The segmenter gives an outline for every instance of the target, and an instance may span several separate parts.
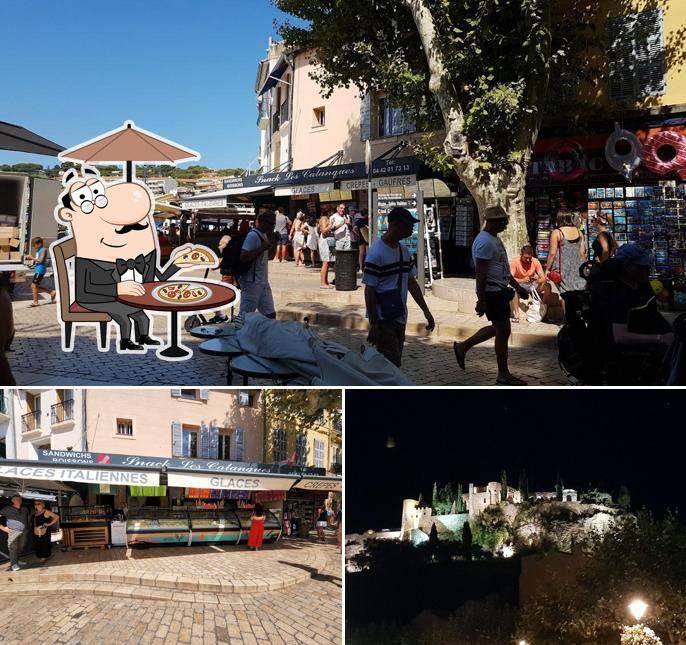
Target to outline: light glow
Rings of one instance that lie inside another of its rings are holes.
[[[637,621],[640,621],[643,616],[644,616],[648,606],[645,602],[639,599],[636,599],[629,604],[628,607],[631,613]]]

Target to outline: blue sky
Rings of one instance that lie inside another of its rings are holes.
[[[117,127],[130,118],[139,126],[201,153],[200,164],[212,167],[245,167],[256,157],[259,143],[254,85],[258,61],[265,56],[269,36],[275,37],[273,19],[284,17],[266,0],[124,0],[105,2],[64,2],[26,0],[2,3],[3,36],[0,42],[0,58],[3,62],[3,99],[0,105],[0,120],[21,125],[68,148]],[[0,163],[57,163],[56,158],[0,150]]]

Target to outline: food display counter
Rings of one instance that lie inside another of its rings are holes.
[[[63,534],[64,547],[68,549],[74,548],[99,547],[110,547],[110,520],[108,507],[102,506],[82,506],[80,507],[63,507],[60,511],[60,524]]]
[[[247,538],[247,532],[242,531],[240,522],[235,512],[230,510],[196,510],[192,509],[189,513],[192,536],[191,543],[229,542],[238,543],[243,538]]]
[[[126,531],[128,544],[160,544],[169,545],[190,544],[190,528],[188,515],[185,509],[178,510],[154,507],[154,508],[143,507],[139,509],[129,511]]]
[[[282,526],[278,517],[272,512],[268,510],[264,510],[265,519],[263,541],[266,542],[270,541],[275,542],[280,538],[282,530]],[[240,521],[242,532],[241,541],[247,542],[249,532],[251,526],[251,522],[250,518],[253,512],[252,510],[244,509],[238,509],[236,513]]]

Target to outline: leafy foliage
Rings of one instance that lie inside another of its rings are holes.
[[[334,389],[304,390],[290,389],[265,389],[264,394],[264,400],[269,420],[276,420],[284,426],[307,426],[316,424],[323,413],[328,413],[336,423],[341,419],[342,409],[342,390]]]
[[[589,552],[587,563],[578,574],[576,584],[550,589],[524,608],[520,629],[521,637],[532,642],[543,642],[553,645],[572,645],[590,642],[617,642],[621,628],[629,617],[627,605],[638,594],[650,605],[644,621],[666,642],[673,643],[686,637],[686,527],[676,516],[668,515],[663,521],[655,520],[649,513],[640,513],[636,518],[628,517],[614,525],[603,538],[596,537]]]
[[[472,521],[472,530],[474,542],[482,547],[486,550],[492,553],[497,551],[503,543],[509,539],[511,534],[509,525],[504,516],[500,506],[489,506]]]

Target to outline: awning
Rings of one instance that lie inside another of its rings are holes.
[[[147,471],[128,469],[90,468],[68,467],[49,465],[0,465],[0,476],[12,479],[51,481],[59,482],[64,481],[99,484],[140,485],[159,486],[159,473],[155,471]]]
[[[238,473],[182,472],[168,471],[168,485],[173,487],[219,489],[251,491],[280,490],[289,490],[298,479],[298,476],[289,476],[273,475],[269,476]]]
[[[20,126],[0,121],[0,149],[36,154],[52,156],[57,156],[65,148]]]
[[[45,480],[3,477],[0,477],[0,490],[8,488],[15,488],[20,490],[31,489],[37,489],[43,491],[55,491],[72,493],[76,492],[74,488],[58,481],[51,481],[48,485]]]
[[[281,55],[277,62],[268,74],[267,78],[258,95],[261,96],[275,86],[279,81],[286,70],[289,66],[287,61],[285,55]]]
[[[342,491],[342,478],[305,477],[295,484],[293,488],[298,489],[326,491],[333,491],[338,492]]]
[[[170,204],[165,203],[161,203],[155,200],[154,207],[155,212],[159,212],[178,215],[182,214],[182,210],[180,207],[174,206]]]

